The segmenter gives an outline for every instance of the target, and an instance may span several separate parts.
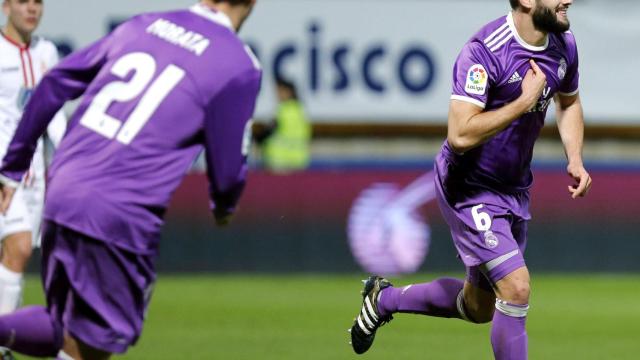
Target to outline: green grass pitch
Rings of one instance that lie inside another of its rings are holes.
[[[349,347],[347,330],[360,307],[360,280],[365,275],[257,275],[217,275],[173,276],[160,274],[141,340],[123,359],[243,359],[278,360],[388,359],[475,360],[492,358],[489,340],[490,325],[473,325],[457,320],[398,314],[392,322],[381,329],[372,349],[362,357],[354,355]],[[640,276],[624,275],[533,275],[531,308],[528,320],[530,359],[626,360],[640,359]],[[43,302],[38,278],[31,277],[28,282],[25,302],[30,304]],[[397,285],[434,279],[435,274],[423,274],[403,279],[395,279]]]

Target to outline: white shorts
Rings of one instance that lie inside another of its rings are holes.
[[[18,188],[13,198],[6,215],[0,215],[0,242],[8,236],[16,233],[28,231],[32,233],[32,242],[35,247],[40,245],[40,229],[43,206],[44,194],[44,181],[38,181],[26,189],[22,183]]]

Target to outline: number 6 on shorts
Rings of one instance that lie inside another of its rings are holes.
[[[490,228],[492,223],[491,218],[489,214],[485,212],[478,211],[484,207],[483,203],[475,206],[471,210],[472,216],[476,227],[478,231],[488,231]]]

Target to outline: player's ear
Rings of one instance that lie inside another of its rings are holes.
[[[536,0],[519,0],[520,7],[524,10],[529,10],[534,8],[535,6]]]

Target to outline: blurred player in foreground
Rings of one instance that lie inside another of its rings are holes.
[[[254,7],[255,0],[205,0],[185,10],[144,14],[134,17],[94,44],[69,56],[43,78],[27,108],[0,168],[3,177],[2,210],[6,211],[16,188],[28,168],[37,140],[53,116],[67,100],[84,97],[69,123],[68,130],[52,162],[44,213],[42,247],[43,255],[42,271],[47,307],[32,306],[0,318],[0,343],[15,351],[32,356],[84,359],[107,359],[114,353],[124,353],[140,336],[144,316],[156,277],[154,267],[163,215],[171,195],[203,147],[206,153],[213,214],[218,224],[227,224],[244,187],[247,169],[246,156],[250,143],[250,122],[260,85],[261,73],[258,61],[235,34]]]
[[[37,84],[47,70],[58,62],[58,54],[54,44],[40,37],[33,36],[43,13],[43,4],[41,0],[3,0],[2,7],[7,20],[1,31],[0,42],[0,155],[4,155],[21,118],[24,107]],[[2,246],[0,253],[0,315],[15,311],[21,301],[23,285],[23,275],[32,252],[32,246],[37,245],[43,205],[45,184],[44,176],[45,168],[43,141],[39,140],[27,178],[18,186],[12,205],[6,214],[0,216],[0,239]],[[60,111],[48,128],[49,137],[56,145],[64,133],[66,120]]]
[[[449,111],[448,138],[436,159],[436,187],[440,208],[450,227],[455,246],[467,270],[466,280],[443,278],[427,283],[395,288],[385,279],[373,276],[365,283],[363,306],[351,330],[352,344],[356,353],[363,353],[369,349],[379,326],[390,320],[393,313],[402,312],[463,319],[475,323],[492,322],[491,341],[495,358],[501,360],[522,360],[527,358],[527,338],[525,323],[529,305],[530,286],[529,275],[523,256],[527,238],[527,223],[529,219],[529,189],[533,181],[530,166],[534,144],[543,125],[548,104],[554,99],[557,107],[557,122],[568,160],[567,173],[576,182],[567,189],[573,198],[584,196],[591,186],[591,179],[582,163],[583,113],[578,93],[578,56],[574,36],[569,30],[568,10],[572,0],[511,0],[512,12],[486,25],[463,47],[454,67],[453,93]]]

